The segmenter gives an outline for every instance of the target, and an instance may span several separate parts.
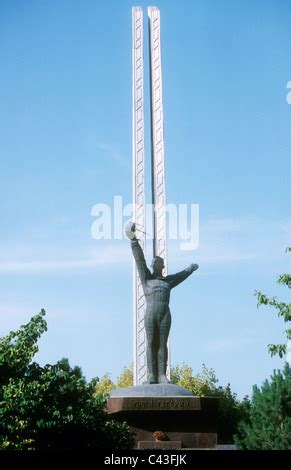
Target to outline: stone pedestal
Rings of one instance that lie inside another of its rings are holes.
[[[217,420],[218,398],[203,398],[195,396],[185,389],[171,384],[163,385],[148,385],[112,390],[107,405],[107,413],[119,421],[125,421],[129,424],[131,431],[135,433],[135,448],[215,448],[217,441]],[[156,443],[153,435],[155,431],[160,431],[166,435],[167,441]]]

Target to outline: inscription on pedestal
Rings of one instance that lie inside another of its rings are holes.
[[[166,410],[177,409],[181,410],[186,409],[193,409],[190,402],[184,399],[182,400],[167,399],[155,400],[142,400],[140,399],[133,402],[133,407],[137,409],[156,410]]]
[[[157,397],[151,398],[143,397],[135,398],[129,397],[119,398],[109,398],[107,407],[109,413],[121,411],[152,411],[150,410],[159,411],[180,411],[197,410],[201,410],[200,398],[196,397]]]

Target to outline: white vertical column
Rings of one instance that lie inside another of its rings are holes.
[[[162,73],[161,52],[160,27],[160,10],[156,7],[148,6],[149,28],[150,64],[150,80],[151,102],[151,130],[152,152],[152,202],[154,206],[153,223],[154,230],[153,251],[154,256],[159,256],[163,258],[165,266],[164,275],[167,275],[167,267],[168,263],[167,256],[166,221],[165,205],[166,207],[165,186],[164,142],[163,115]],[[170,346],[168,340],[168,360],[167,375],[170,379]]]
[[[133,186],[134,220],[145,233],[145,196],[144,173],[144,84],[143,61],[143,13],[141,7],[132,7],[132,103],[133,107],[132,114],[132,123],[133,127],[132,140]],[[146,341],[146,336],[144,320],[146,304],[141,282],[137,271],[135,262],[133,260],[133,323],[134,327],[133,342],[133,365],[134,385],[140,385],[147,380]],[[138,232],[142,249],[145,251],[145,234]]]
[[[164,259],[165,267],[164,273],[167,274],[167,249],[166,242],[165,185],[164,152],[163,108],[162,85],[161,45],[160,40],[160,13],[158,8],[154,7],[148,7],[149,25],[150,56],[151,90],[151,117],[152,139],[152,201],[155,207],[154,216],[154,256],[159,256]]]

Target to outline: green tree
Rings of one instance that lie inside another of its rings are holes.
[[[120,388],[124,388],[129,387],[133,385],[133,364],[129,367],[124,367],[124,368],[120,376],[117,378],[116,387]]]
[[[277,311],[277,315],[282,318],[285,323],[291,322],[291,302],[288,303],[280,301],[275,297],[269,297],[259,291],[255,291],[255,295],[258,300],[257,306],[264,305],[269,305],[270,307],[274,307]],[[286,353],[287,345],[287,341],[291,339],[291,328],[287,328],[284,332],[286,336],[286,340],[284,343],[276,344],[268,344],[268,350],[271,356],[278,354],[281,359]],[[290,289],[291,287],[291,274],[281,274],[277,279],[278,284],[286,286]],[[291,248],[287,248],[286,252],[287,251],[291,252]]]
[[[208,368],[203,364],[201,373],[193,374],[193,369],[186,364],[182,364],[171,368],[171,380],[175,383],[192,391],[194,395],[205,397],[215,397],[219,398],[218,422],[218,443],[233,443],[233,436],[237,431],[239,422],[243,419],[247,419],[249,413],[250,405],[248,397],[246,397],[241,401],[239,401],[236,394],[232,392],[229,384],[225,387],[219,386],[214,369]]]
[[[178,365],[171,368],[171,381],[176,384],[187,389],[191,390],[195,395],[202,396],[207,396],[211,395],[216,387],[218,380],[216,377],[214,369],[209,369],[202,363],[202,372],[195,375],[193,375],[193,369],[189,366],[183,363],[182,365]]]
[[[104,394],[95,395],[95,389],[99,379],[94,379],[88,383],[84,377],[79,367],[71,368],[67,359],[62,359],[55,364],[42,367],[30,361],[37,350],[37,342],[41,334],[46,330],[45,313],[43,309],[39,314],[32,318],[30,322],[19,329],[0,340],[0,449],[65,449],[100,448],[104,447],[120,449],[129,448],[132,444],[132,436],[126,423],[118,423],[110,419],[104,410],[106,403],[106,398]]]
[[[284,372],[278,371],[274,371],[270,381],[266,380],[261,388],[254,385],[249,417],[241,422],[239,426],[235,441],[238,447],[242,449],[270,449],[274,450],[291,449],[291,379],[288,362],[285,364]],[[276,296],[271,298],[259,291],[255,291],[258,301],[258,307],[261,305],[268,305],[276,309],[278,317],[282,318],[286,324],[291,321],[291,303],[279,301]],[[291,337],[291,328],[285,330],[286,338],[286,342],[278,344],[268,344],[268,350],[272,357],[277,354],[282,358],[286,354],[287,342]],[[291,274],[281,274],[276,281],[280,284],[291,288]],[[286,251],[291,251],[290,247]]]
[[[104,394],[108,394],[112,389],[117,388],[124,388],[129,387],[133,385],[133,364],[129,367],[124,367],[122,373],[117,378],[116,383],[114,383],[109,372],[106,372],[101,378],[97,380],[95,388],[95,395]]]
[[[235,437],[235,443],[239,449],[250,449],[281,450],[291,450],[291,379],[287,363],[285,369],[282,374],[280,371],[274,372],[270,381],[266,380],[261,388],[254,386],[249,418],[241,422],[239,426],[237,435]]]
[[[17,331],[11,332],[5,337],[0,340],[0,387],[14,377],[18,377],[24,375],[33,357],[38,351],[38,346],[37,342],[40,337],[47,329],[47,324],[44,318],[46,312],[42,309],[40,313],[32,317],[29,323],[20,327]]]
[[[106,395],[114,388],[116,388],[116,386],[112,380],[111,378],[111,374],[107,371],[101,378],[97,378],[94,391],[94,395],[97,396],[101,394]]]

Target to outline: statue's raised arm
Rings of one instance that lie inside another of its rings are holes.
[[[143,251],[135,234],[135,224],[130,222],[127,226],[127,227],[125,232],[127,237],[131,240],[131,247],[132,251],[137,267],[138,272],[142,283],[143,285],[146,281],[146,280],[150,278],[150,274],[151,274],[147,266]]]

